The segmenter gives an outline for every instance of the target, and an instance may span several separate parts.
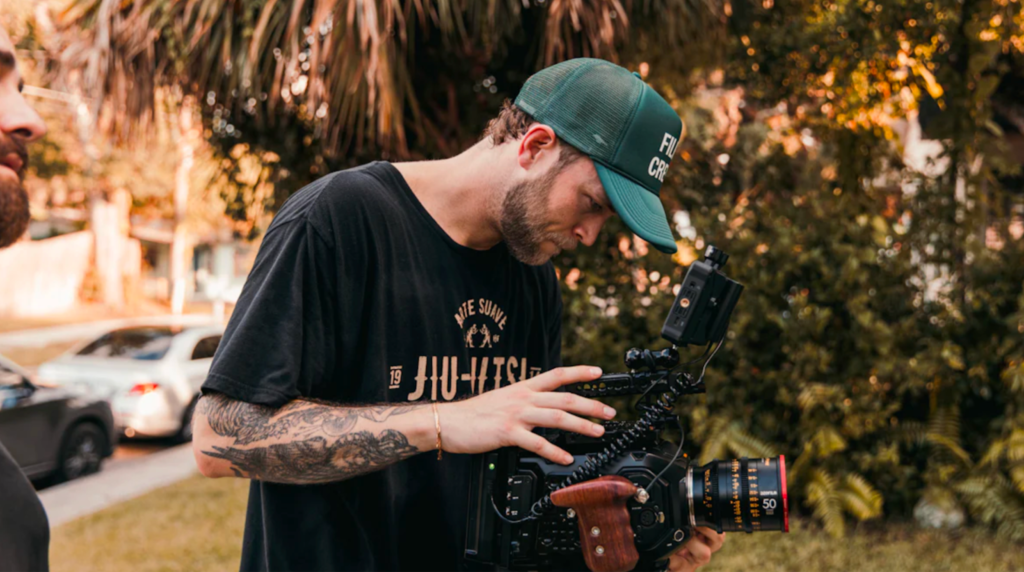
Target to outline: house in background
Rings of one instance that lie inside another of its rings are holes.
[[[235,239],[227,228],[219,231],[208,231],[190,234],[191,244],[191,262],[186,265],[186,279],[185,298],[186,302],[235,303],[253,262],[255,251],[251,244]],[[141,293],[145,298],[169,302],[171,296],[170,267],[173,222],[168,219],[146,219],[137,215],[131,217],[130,237],[140,241],[142,248],[142,264],[139,287]]]

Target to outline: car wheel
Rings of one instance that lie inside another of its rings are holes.
[[[72,428],[62,445],[57,477],[61,481],[72,480],[99,471],[106,443],[106,439],[102,430],[93,423],[80,423]]]
[[[197,399],[193,399],[193,401],[187,406],[183,415],[181,428],[176,436],[176,440],[182,443],[191,441],[193,434],[192,422],[197,401]]]

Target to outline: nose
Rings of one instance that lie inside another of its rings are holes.
[[[607,217],[589,217],[573,228],[573,232],[578,241],[588,247],[592,246],[596,241],[598,235]]]
[[[41,138],[46,132],[46,126],[41,118],[27,103],[20,92],[4,95],[0,94],[0,131],[10,137],[17,138],[27,143]]]

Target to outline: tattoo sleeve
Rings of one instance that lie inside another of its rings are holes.
[[[213,393],[203,397],[197,405],[197,413],[204,415],[214,434],[228,439],[217,445],[211,445],[201,451],[207,456],[228,461],[235,476],[274,482],[301,484],[323,483],[342,480],[378,470],[420,452],[401,431],[386,427],[374,427],[393,417],[405,414],[425,406],[421,404],[403,405],[346,406],[311,400],[295,400],[278,409],[237,401],[221,394]],[[362,424],[357,428],[360,420],[369,421]]]

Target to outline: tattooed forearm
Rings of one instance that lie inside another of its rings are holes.
[[[221,394],[214,393],[203,397],[197,405],[197,411],[206,415],[209,423],[214,432],[221,436],[234,438],[235,444],[243,445],[284,436],[294,429],[298,429],[305,435],[321,431],[333,436],[340,436],[350,432],[360,418],[380,423],[395,415],[401,415],[423,406],[418,404],[408,405],[385,405],[341,407],[337,404],[316,400],[296,400],[277,410],[264,406],[233,400]]]
[[[418,453],[418,449],[403,432],[388,426],[373,428],[389,419],[423,408],[426,404],[355,406],[346,406],[315,400],[295,400],[278,409],[237,401],[221,394],[212,393],[203,397],[197,405],[197,413],[204,416],[212,432],[220,437],[200,450],[205,456],[229,462],[231,471],[237,476],[270,481],[303,484],[337,481],[374,471]],[[359,420],[365,421],[356,431]]]
[[[359,431],[346,435],[331,444],[324,437],[315,437],[307,440],[248,449],[213,447],[214,451],[204,452],[209,456],[230,461],[236,476],[274,482],[309,484],[332,482],[349,478],[373,471],[413,455],[418,452],[402,433],[388,429],[375,436],[370,431]]]

